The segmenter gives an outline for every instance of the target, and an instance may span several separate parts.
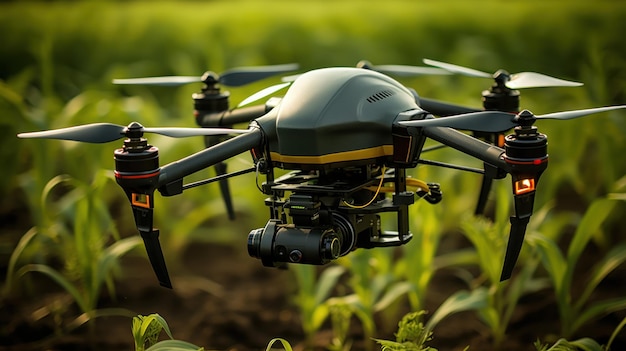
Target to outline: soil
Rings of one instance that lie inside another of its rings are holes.
[[[301,330],[297,309],[290,299],[296,289],[290,271],[263,267],[259,260],[249,257],[245,251],[230,244],[195,244],[184,251],[182,262],[170,268],[174,289],[170,290],[159,286],[147,261],[139,257],[125,257],[123,264],[124,278],[116,283],[116,300],[104,296],[99,307],[122,307],[142,316],[157,312],[167,320],[174,337],[213,350],[264,350],[269,340],[277,336],[288,340],[295,350],[304,350],[304,336]],[[69,320],[43,312],[42,307],[55,300],[72,301],[52,284],[31,286],[39,292],[35,296],[16,298],[2,305],[0,344],[1,350],[134,350],[130,317],[97,317],[93,331],[86,324],[70,332],[55,337],[55,325],[67,325]],[[552,291],[544,291],[523,298],[510,326],[508,336],[499,350],[536,350],[532,343],[538,339],[554,342],[559,326]],[[453,315],[440,323],[435,330],[434,338],[429,345],[441,351],[462,350],[469,345],[469,350],[494,350],[488,329],[470,312]],[[441,271],[433,279],[427,301],[428,309],[434,310],[444,299],[462,286],[452,272]],[[623,313],[610,315],[584,328],[584,335],[605,344],[614,329],[624,317]],[[622,287],[626,273],[622,270],[615,276],[610,276],[603,286],[606,293],[615,296],[616,288]],[[352,350],[366,349],[359,323],[355,319],[349,336],[354,342]],[[333,336],[327,324],[318,334],[314,342],[316,350],[324,350]],[[384,326],[378,338],[393,339],[394,326]],[[626,335],[621,335],[613,345],[613,350],[626,350]],[[62,316],[75,316],[79,313],[70,309],[62,312]],[[397,321],[407,310],[399,314]]]

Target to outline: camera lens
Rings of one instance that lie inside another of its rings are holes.
[[[348,218],[347,218],[342,214],[337,212],[333,212],[332,215],[333,221],[336,228],[336,233],[339,238],[340,251],[338,256],[343,256],[347,254],[355,248],[356,244],[356,236],[355,232],[354,227]]]
[[[259,228],[251,231],[248,235],[248,242],[247,246],[249,255],[256,258],[261,258],[260,251],[261,238],[264,232],[264,228]]]

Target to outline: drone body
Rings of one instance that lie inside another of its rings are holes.
[[[58,130],[18,134],[23,138],[50,138],[102,143],[125,137],[123,148],[114,151],[117,181],[127,195],[150,261],[162,286],[172,287],[158,239],[159,231],[153,227],[154,192],[158,190],[163,196],[172,196],[199,185],[219,180],[224,194],[227,177],[255,171],[267,178],[259,187],[266,196],[265,203],[269,209],[270,219],[265,227],[253,230],[248,236],[248,252],[267,266],[280,266],[286,263],[325,264],[358,248],[401,245],[410,240],[408,208],[420,197],[434,204],[442,200],[439,185],[408,178],[405,170],[426,162],[420,158],[427,137],[485,162],[485,171],[479,170],[488,181],[511,174],[515,209],[501,279],[509,279],[522,246],[525,230],[533,210],[534,197],[539,177],[547,166],[547,137],[532,124],[539,119],[568,119],[626,107],[616,106],[535,116],[529,112],[480,111],[419,98],[417,94],[388,76],[370,69],[338,67],[313,70],[297,77],[283,98],[259,108],[228,109],[228,94],[220,93],[217,83],[237,85],[293,69],[293,64],[229,71],[221,77],[208,73],[201,79],[205,84],[201,94],[194,94],[197,121],[202,128],[145,128],[136,122],[126,127],[108,124],[95,124]],[[159,165],[157,148],[147,143],[143,133],[156,133],[174,137],[202,135],[207,138],[207,149],[163,166]],[[226,174],[225,159],[250,151],[255,166],[247,170]],[[182,178],[211,166],[218,166],[218,177],[184,186]],[[501,145],[494,145],[454,129],[486,133],[502,133],[514,128]],[[396,231],[382,231],[380,213],[396,214]],[[124,80],[123,83],[179,84],[178,77],[156,79]],[[522,80],[521,87],[543,84],[556,84],[554,80],[529,74],[533,81]],[[228,129],[233,125],[249,121],[247,130]],[[292,171],[276,179],[275,167]],[[504,80],[497,83],[499,93],[511,81]],[[439,163],[448,167],[467,170],[461,167]],[[400,66],[385,66],[398,72]],[[274,92],[284,85],[266,90]],[[435,118],[431,113],[447,117]]]
[[[375,161],[393,158],[395,150],[392,132],[392,127],[400,112],[419,109],[416,103],[415,95],[396,81],[382,74],[373,71],[354,68],[327,68],[308,72],[299,77],[293,84],[277,107],[265,116],[255,120],[269,138],[270,158],[279,166],[289,169],[309,169],[331,168],[343,165],[367,164]]]

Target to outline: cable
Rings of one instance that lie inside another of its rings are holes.
[[[408,186],[415,188],[419,188],[423,190],[423,191],[430,192],[430,189],[427,183],[421,180],[412,178],[407,178],[406,181]],[[378,191],[384,192],[391,193],[396,191],[395,187],[379,187],[381,186],[377,187],[379,188],[369,187],[364,188],[371,191],[374,191],[378,189]]]
[[[381,178],[378,186],[373,197],[366,204],[362,205],[353,205],[348,203],[344,200],[343,199],[343,204],[351,208],[357,209],[361,209],[366,207],[370,205],[376,199],[382,188],[384,181],[385,167],[383,166],[381,173]]]

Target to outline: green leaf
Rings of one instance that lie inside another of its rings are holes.
[[[204,350],[204,348],[200,347],[188,342],[179,340],[164,340],[158,342],[147,349],[146,351],[184,351],[193,350],[195,351],[200,350]]]
[[[387,289],[384,295],[374,304],[373,309],[375,311],[379,311],[383,310],[387,308],[394,302],[402,296],[412,291],[415,291],[415,285],[409,282],[397,282]]]
[[[142,242],[141,238],[137,236],[133,236],[119,240],[114,243],[110,246],[106,248],[103,254],[97,262],[96,273],[94,280],[97,284],[97,290],[111,273],[114,266],[118,263],[120,258],[130,251],[141,246]]]
[[[332,266],[325,269],[320,275],[315,292],[315,304],[318,305],[322,303],[327,299],[330,294],[332,290],[336,285],[341,275],[345,272],[345,268],[341,266]]]
[[[60,273],[54,269],[46,265],[40,264],[30,264],[23,267],[17,272],[20,277],[28,272],[39,272],[49,277],[58,284],[68,293],[72,296],[83,312],[88,312],[92,310],[96,306],[88,306],[84,298],[73,284],[64,276]]]
[[[8,265],[6,281],[6,285],[4,287],[3,292],[5,295],[11,292],[13,288],[14,280],[15,267],[19,258],[22,254],[25,249],[31,241],[38,233],[37,227],[34,227],[30,229],[29,228],[28,232],[21,237],[17,245],[13,250],[10,257]]]
[[[588,338],[582,338],[577,340],[569,341],[563,338],[558,340],[554,345],[546,349],[546,351],[576,351],[580,350],[587,351],[605,351],[595,340]]]
[[[593,202],[587,210],[579,223],[569,247],[567,255],[567,263],[569,267],[574,267],[592,235],[597,232],[615,206],[617,202],[609,199],[601,199]]]
[[[584,292],[579,297],[575,305],[575,309],[581,309],[582,307],[587,301],[595,289],[606,276],[626,261],[626,244],[622,244],[610,250],[594,268],[591,274],[589,282],[585,286]]]
[[[425,329],[427,332],[431,332],[437,324],[450,315],[463,311],[485,309],[487,305],[488,294],[487,289],[483,287],[472,290],[471,292],[465,291],[459,291],[447,298],[433,314],[425,325]]]
[[[536,247],[538,251],[544,266],[551,278],[558,296],[565,293],[563,289],[569,289],[569,286],[563,286],[563,281],[567,268],[567,264],[556,242],[542,235],[534,233],[527,237],[529,243]]]
[[[626,297],[620,297],[622,298],[617,298],[605,300],[594,303],[589,307],[584,310],[576,319],[571,325],[571,330],[565,332],[573,333],[586,323],[596,318],[609,313],[626,309]]]
[[[282,338],[275,338],[271,340],[270,341],[266,347],[266,351],[270,351],[271,350],[273,345],[277,342],[280,342],[285,351],[293,351],[293,350],[289,342],[286,340]]]

